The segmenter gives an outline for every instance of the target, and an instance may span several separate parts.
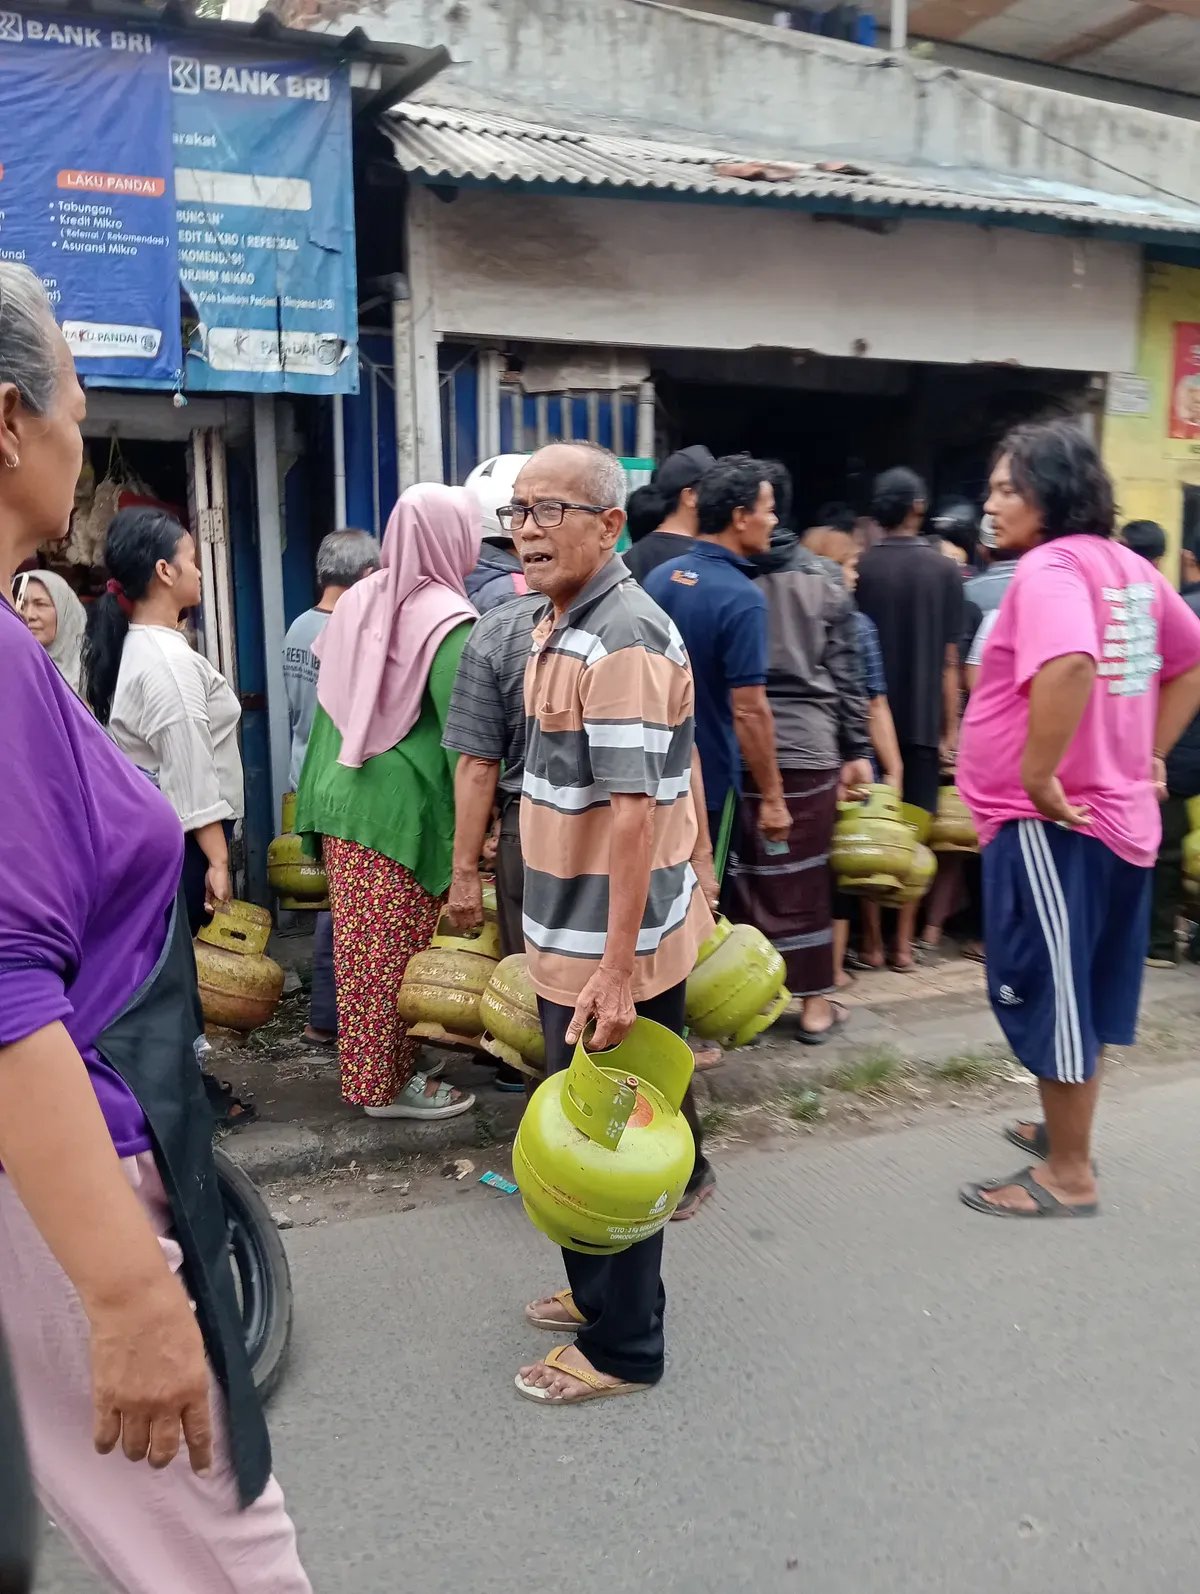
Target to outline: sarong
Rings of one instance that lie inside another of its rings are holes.
[[[832,883],[828,860],[836,815],[838,770],[812,771],[783,769],[781,773],[792,825],[785,852],[772,852],[758,826],[761,799],[748,775],[741,799],[733,846],[726,874],[722,905],[732,920],[757,925],[785,958],[788,990],[801,997],[825,994],[834,988],[832,932]]]

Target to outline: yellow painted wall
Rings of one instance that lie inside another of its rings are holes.
[[[1168,532],[1168,553],[1163,562],[1163,573],[1178,582],[1178,554],[1183,516],[1183,486],[1200,484],[1200,441],[1188,442],[1170,439],[1168,410],[1173,376],[1175,323],[1200,321],[1200,270],[1174,265],[1146,262],[1137,374],[1148,381],[1151,389],[1150,414],[1142,416],[1104,416],[1101,453],[1115,484],[1120,521],[1151,519],[1159,522]]]

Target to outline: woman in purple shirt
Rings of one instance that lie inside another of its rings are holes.
[[[25,267],[0,261],[0,745],[5,749],[0,814],[0,1314],[8,1338],[33,1466],[44,1502],[92,1567],[129,1594],[203,1594],[218,1587],[244,1594],[308,1594],[240,1343],[211,1163],[211,1128],[191,1047],[198,1028],[191,944],[175,913],[184,837],[172,808],[107,739],[11,607],[13,575],[43,541],[66,537],[81,458],[84,396],[40,283]]]

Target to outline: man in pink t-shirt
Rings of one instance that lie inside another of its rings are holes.
[[[1090,1146],[1102,1049],[1133,1042],[1148,935],[1152,872],[1161,834],[1158,804],[1165,794],[1164,757],[1200,706],[1200,621],[1157,571],[1113,539],[1113,491],[1094,448],[1072,421],[1019,428],[1005,440],[992,475],[988,504],[999,546],[1021,558],[986,644],[962,730],[957,769],[958,788],[972,812],[983,848],[984,905],[989,995],[996,1015],[1018,1060],[1037,1076],[1046,1122],[1010,1125],[1006,1137],[1045,1162],[1005,1179],[966,1185],[960,1195],[975,1210],[1007,1217],[1090,1216],[1099,1208]]]

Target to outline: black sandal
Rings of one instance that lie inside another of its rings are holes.
[[[862,973],[875,973],[882,972],[886,967],[886,956],[883,962],[876,964],[869,961],[855,951],[848,951],[844,959],[843,968]]]
[[[806,1046],[819,1046],[824,1044],[850,1021],[850,1010],[834,998],[828,998],[832,1014],[829,1026],[819,1031],[807,1030],[802,1023],[797,1023],[794,1037]]]
[[[1049,1155],[1049,1140],[1045,1123],[1035,1123],[1033,1134],[1027,1137],[1021,1134],[1019,1122],[1004,1126],[1003,1132],[1004,1138],[1027,1154],[1043,1159]]]
[[[209,1105],[216,1120],[216,1128],[223,1130],[234,1130],[253,1122],[258,1118],[258,1111],[251,1097],[244,1099],[235,1094],[231,1083],[219,1080],[205,1071],[202,1076]]]
[[[1098,1215],[1099,1202],[1071,1205],[1060,1201],[1047,1189],[1035,1180],[1032,1167],[1027,1167],[1014,1175],[989,1181],[967,1184],[961,1187],[959,1193],[960,1200],[973,1210],[996,1217],[1020,1219],[1063,1218],[1083,1218]],[[1020,1187],[1031,1195],[1036,1206],[1029,1210],[1001,1206],[986,1199],[985,1195],[1010,1186]]]
[[[1043,1160],[1049,1156],[1050,1148],[1047,1128],[1044,1123],[1035,1123],[1033,1135],[1027,1138],[1021,1135],[1018,1122],[1004,1127],[1003,1132],[1004,1138],[1027,1154],[1035,1156]],[[1091,1164],[1094,1175],[1098,1170],[1097,1163],[1094,1158]]]

